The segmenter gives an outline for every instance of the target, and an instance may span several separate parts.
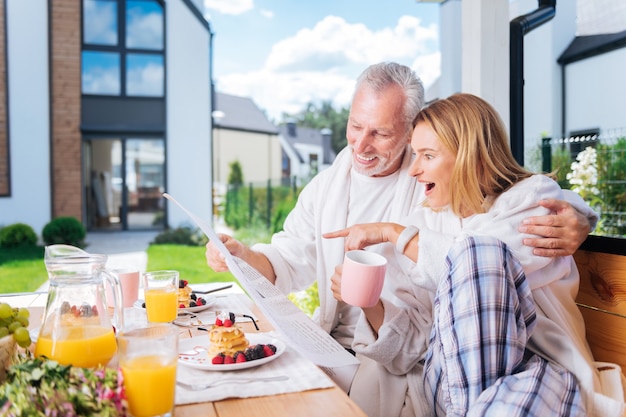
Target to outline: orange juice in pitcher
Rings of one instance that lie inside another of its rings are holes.
[[[37,342],[35,352],[35,357],[44,356],[55,360],[62,364],[88,368],[105,366],[115,354],[117,349],[115,335],[112,327],[108,329],[98,326],[72,326],[65,329],[60,329],[63,334],[49,335],[40,335]]]
[[[107,256],[90,254],[80,249],[65,245],[46,246],[45,261],[50,283],[47,302],[41,327],[35,348],[35,357],[44,356],[65,365],[71,365],[81,367],[92,367],[105,366],[113,357],[117,350],[114,325],[121,330],[123,326],[123,316],[122,297],[118,277],[104,269]],[[105,279],[109,281],[113,291],[113,324],[109,317],[104,285]]]

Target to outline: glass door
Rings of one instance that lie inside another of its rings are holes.
[[[85,204],[88,229],[122,229],[121,208],[121,192],[122,182],[119,172],[119,167],[122,156],[122,141],[118,138],[108,138],[104,139],[90,140],[84,142],[84,169],[83,174],[85,189]]]
[[[125,182],[126,190],[125,197],[127,209],[126,213],[127,229],[164,229],[164,199],[162,195],[165,189],[165,163],[164,142],[160,139],[126,139],[125,144]]]
[[[162,139],[141,139],[110,138],[85,140],[84,147],[85,206],[88,228],[92,230],[146,230],[155,229],[159,230],[164,228],[164,203],[162,195],[164,191],[165,165],[164,145]]]

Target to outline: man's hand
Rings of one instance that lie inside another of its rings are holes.
[[[224,258],[215,245],[215,244],[210,241],[206,245],[206,252],[205,254],[208,266],[210,266],[215,272],[224,272],[229,270]],[[242,243],[232,237],[225,234],[218,234],[218,236],[231,254],[235,256],[241,256],[241,254],[245,248]]]
[[[386,223],[380,222],[376,223],[357,224],[344,229],[325,233],[321,236],[325,238],[332,238],[345,237],[344,246],[345,251],[362,249],[368,246],[389,241],[392,241],[391,236],[395,233],[396,237],[404,227],[393,223]]]
[[[553,214],[531,217],[523,220],[523,225],[518,228],[519,232],[543,236],[542,238],[524,238],[523,244],[532,247],[535,255],[548,257],[572,255],[587,237],[591,229],[588,219],[581,214],[568,203],[562,200],[547,199],[539,201],[539,205],[551,210]]]

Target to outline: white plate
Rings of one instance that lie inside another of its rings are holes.
[[[286,347],[285,343],[274,337],[260,333],[254,333],[250,334],[246,333],[246,337],[251,345],[260,344],[273,344],[277,349],[274,355],[260,359],[245,362],[229,364],[212,364],[208,352],[208,348],[209,342],[208,335],[198,336],[192,338],[179,340],[179,363],[193,368],[212,371],[220,371],[239,370],[259,366],[274,360],[278,357],[285,351]]]
[[[191,313],[195,313],[203,311],[209,308],[211,304],[211,300],[206,298],[205,299],[208,303],[201,306],[200,306],[185,308],[179,308],[178,310],[178,314]],[[138,308],[144,310],[146,309],[141,305],[145,302],[144,301],[143,299],[139,299],[132,305],[136,308]]]

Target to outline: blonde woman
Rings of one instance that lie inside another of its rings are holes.
[[[574,302],[578,289],[579,277],[572,256],[548,258],[537,256],[522,241],[530,236],[517,233],[517,229],[524,218],[549,214],[535,203],[542,199],[563,199],[563,193],[558,184],[546,176],[533,174],[517,164],[510,151],[505,127],[492,106],[478,97],[468,94],[458,94],[431,104],[417,115],[411,143],[415,157],[409,172],[425,189],[423,205],[407,219],[408,226],[392,223],[362,224],[324,235],[328,238],[344,237],[346,251],[390,241],[412,263],[405,264],[411,280],[387,275],[387,280],[394,281],[403,304],[382,298],[374,307],[365,309],[357,326],[353,350],[378,364],[378,376],[405,374],[409,381],[405,403],[411,406],[413,414],[404,408],[401,415],[464,416],[468,415],[521,416],[621,416],[624,410],[619,369],[610,365],[617,382],[618,394],[610,398],[586,342],[583,320]],[[377,409],[366,398],[373,385],[358,374],[351,393],[365,408]],[[341,269],[337,268],[332,280],[335,297],[340,300]],[[430,337],[422,349],[413,342],[426,336]],[[442,234],[449,236],[445,245],[440,244]],[[373,389],[385,391],[384,383]],[[383,409],[369,414],[384,415]]]

